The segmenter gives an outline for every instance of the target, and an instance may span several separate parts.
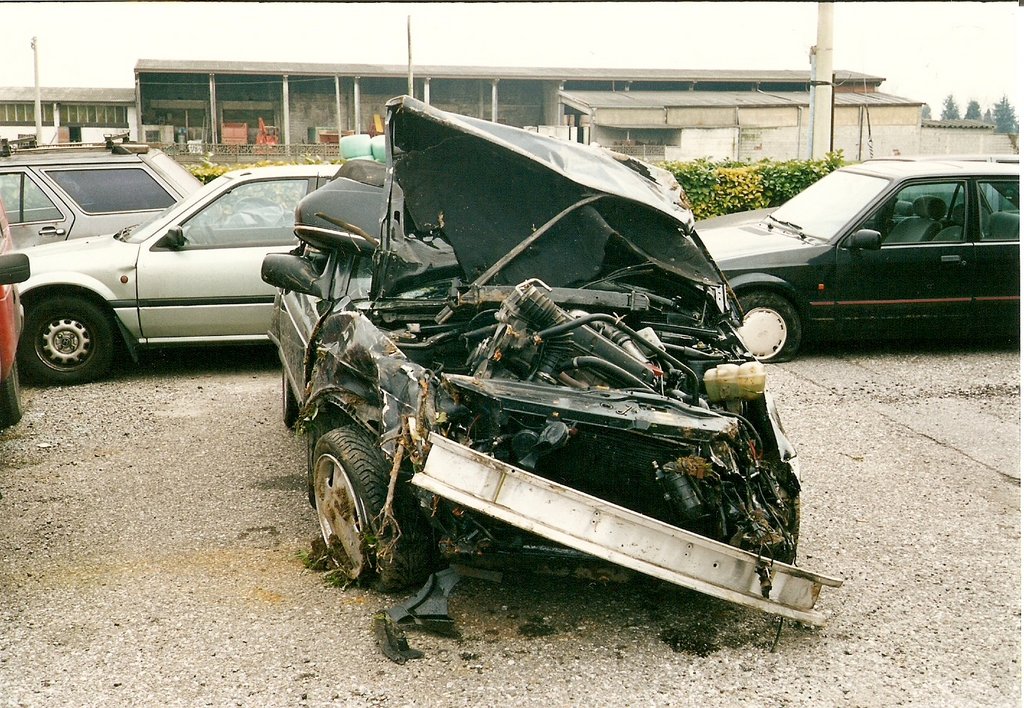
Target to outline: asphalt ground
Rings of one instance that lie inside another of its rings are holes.
[[[319,531],[305,498],[303,447],[281,423],[277,358],[270,348],[172,351],[123,368],[113,379],[71,388],[26,388],[26,417],[0,438],[0,705],[467,706],[471,705],[758,706],[1020,705],[1020,354],[1016,343],[953,348],[918,345],[818,349],[791,363],[769,366],[769,385],[800,454],[803,480],[800,566],[845,579],[843,588],[824,588],[818,605],[830,618],[820,630],[785,621],[776,644],[777,619],[642,577],[626,584],[510,574],[501,583],[467,579],[454,592],[450,606],[462,638],[409,633],[410,642],[426,656],[400,666],[379,654],[370,632],[371,615],[401,599],[364,589],[331,587],[299,560]]]

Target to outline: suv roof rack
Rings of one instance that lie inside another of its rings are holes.
[[[35,154],[64,150],[82,151],[103,149],[114,154],[146,154],[150,148],[148,144],[131,142],[129,138],[129,133],[127,130],[120,133],[104,134],[104,142],[86,143],[56,143],[44,145],[38,145],[34,136],[27,136],[14,139],[0,138],[0,157],[9,157],[16,152],[28,152]]]

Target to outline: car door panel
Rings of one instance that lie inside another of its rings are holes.
[[[75,220],[75,213],[45,181],[28,169],[16,169],[0,173],[0,196],[7,210],[10,221],[12,240],[18,249],[66,239]]]
[[[143,342],[174,339],[265,339],[272,310],[275,290],[260,279],[262,261],[267,252],[286,252],[289,246],[275,248],[259,247],[172,251],[152,248],[141,253],[136,274],[140,322]]]
[[[837,270],[839,274],[836,311],[840,326],[846,335],[861,333],[912,334],[934,334],[949,326],[964,327],[968,322],[971,301],[970,284],[974,266],[973,245],[968,243],[944,244],[927,243],[888,246],[878,250],[837,250]]]

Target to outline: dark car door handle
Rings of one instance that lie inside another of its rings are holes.
[[[37,233],[41,236],[64,236],[66,233],[65,229],[52,226],[43,226]]]
[[[967,265],[967,261],[958,255],[944,255],[939,258],[942,263],[951,263],[963,265]]]

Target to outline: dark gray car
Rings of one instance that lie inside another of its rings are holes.
[[[813,608],[820,586],[839,582],[794,568],[799,519],[799,481],[794,450],[783,432],[760,365],[737,337],[738,315],[722,276],[694,235],[692,215],[648,166],[597,150],[434,109],[409,97],[388,104],[388,167],[384,183],[344,175],[306,198],[296,211],[300,249],[264,259],[263,279],[281,288],[270,334],[282,356],[284,421],[301,427],[308,442],[308,488],[330,561],[351,580],[368,579],[390,590],[419,581],[448,562],[502,565],[511,557],[560,565],[608,562],[750,606],[819,625],[825,618]],[[443,575],[434,574],[427,587],[444,586]]]

